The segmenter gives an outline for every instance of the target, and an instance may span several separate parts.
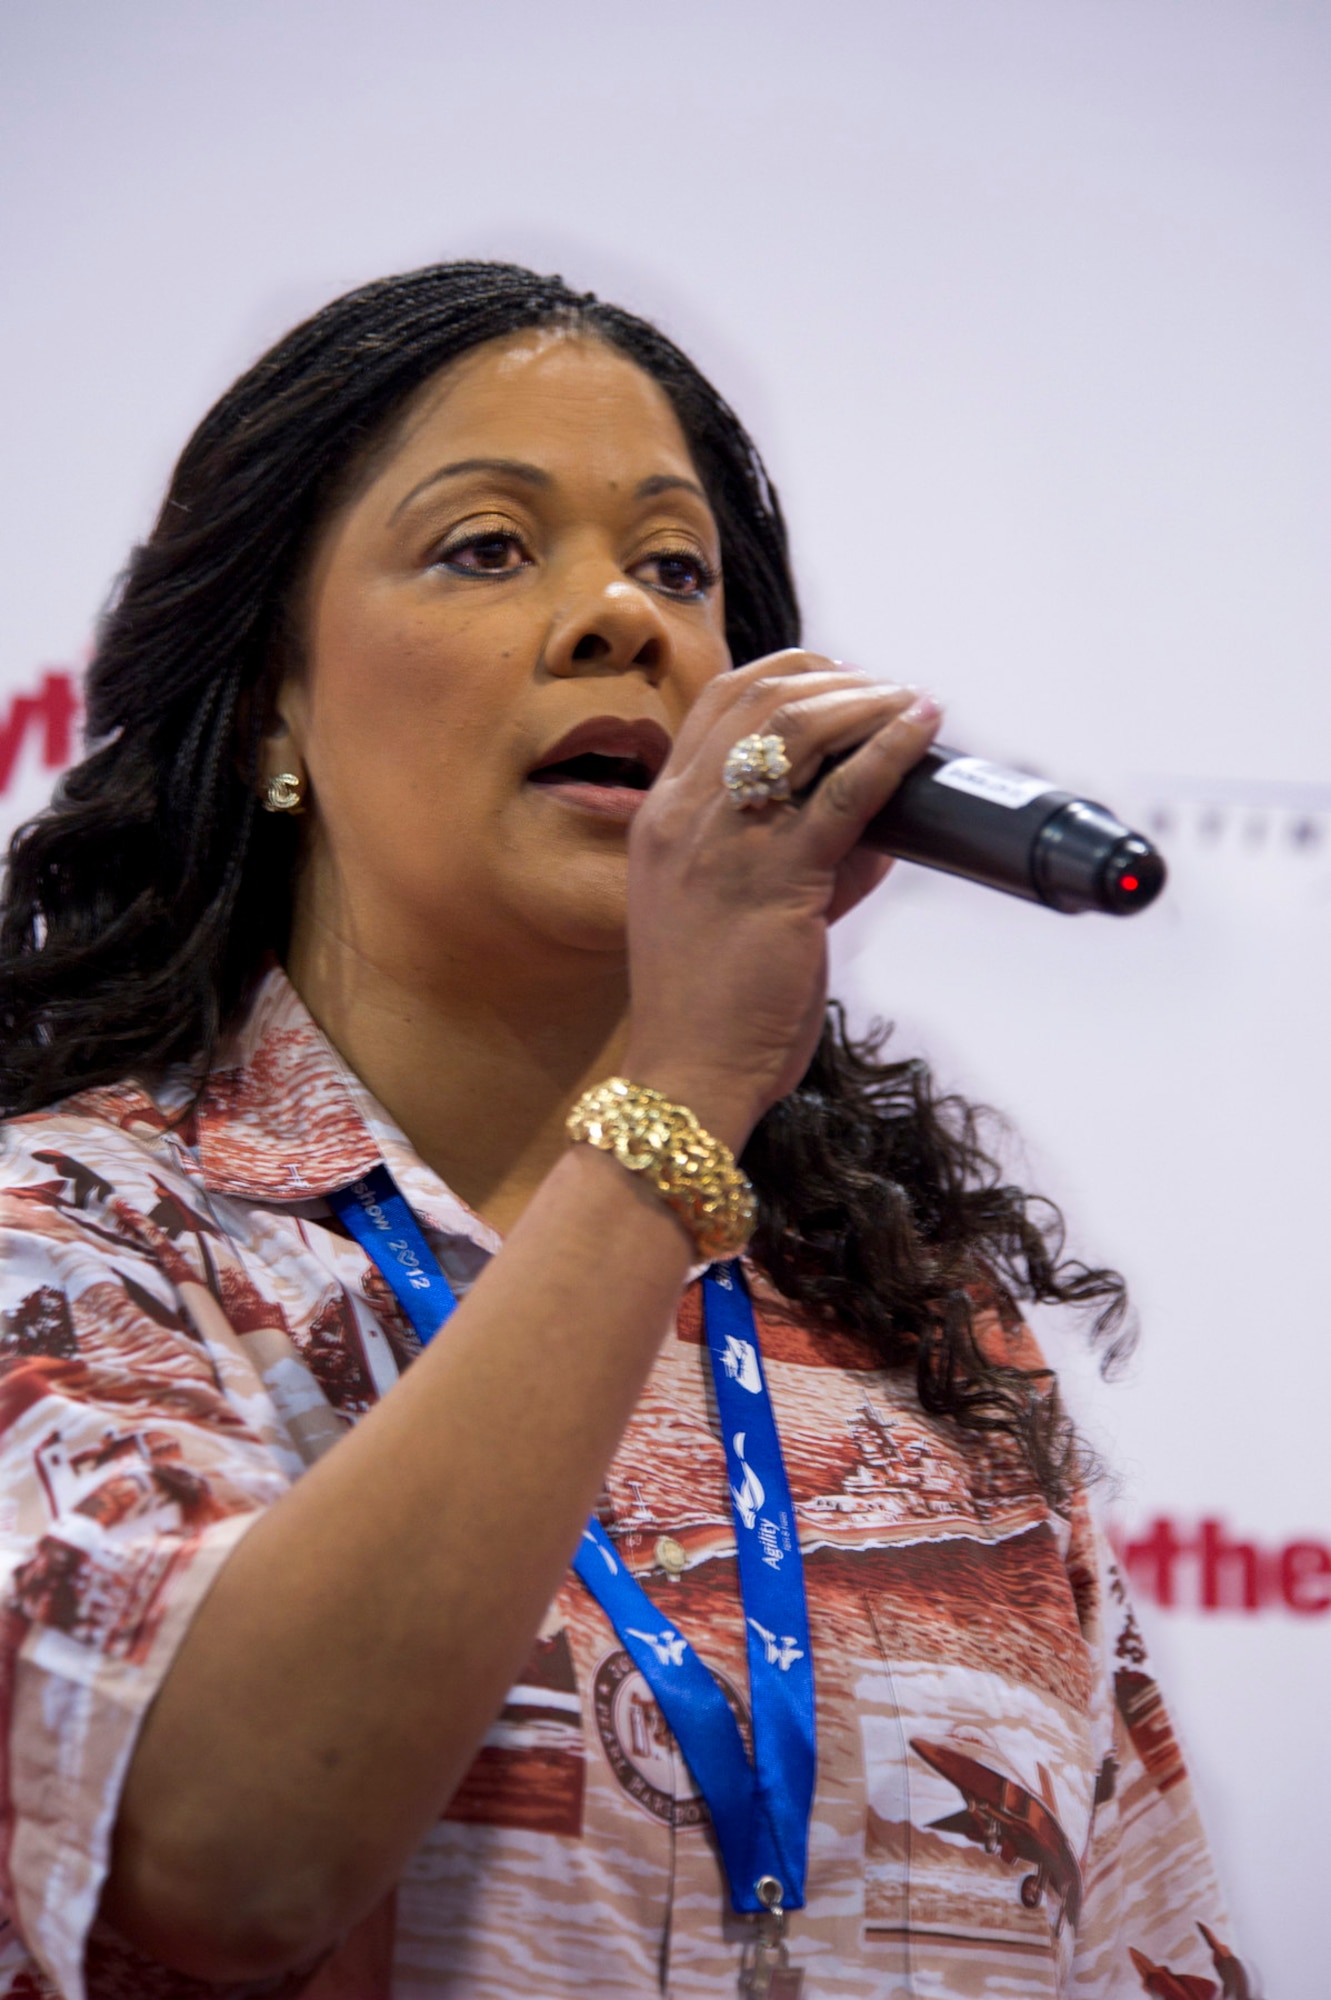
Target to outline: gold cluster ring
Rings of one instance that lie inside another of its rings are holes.
[[[789,773],[792,766],[783,738],[775,733],[752,733],[736,742],[727,754],[722,775],[731,803],[738,810],[763,807],[771,802],[790,800]]]

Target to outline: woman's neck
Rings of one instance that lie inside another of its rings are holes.
[[[371,961],[326,932],[297,928],[287,970],[315,1021],[392,1117],[418,1153],[460,1197],[502,1233],[511,1228],[566,1146],[564,1119],[583,1089],[615,1072],[625,1033],[627,986],[622,963],[554,967],[543,982],[477,978],[474,967],[430,967],[428,979],[413,968],[409,976]]]

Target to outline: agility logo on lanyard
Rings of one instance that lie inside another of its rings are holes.
[[[738,1264],[713,1267],[704,1280],[704,1320],[727,1462],[747,1644],[753,1742],[751,1760],[725,1693],[684,1636],[647,1596],[596,1519],[589,1522],[572,1566],[602,1608],[654,1695],[709,1806],[736,1910],[769,1914],[803,1906],[809,1822],[816,1772],[814,1682],[803,1573],[793,1504],[762,1362],[753,1310]],[[421,1340],[427,1345],[456,1306],[456,1297],[386,1167],[382,1165],[330,1199],[331,1207],[385,1276]]]

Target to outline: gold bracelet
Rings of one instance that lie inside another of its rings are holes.
[[[572,1141],[588,1143],[611,1154],[631,1172],[643,1174],[674,1212],[694,1240],[699,1257],[711,1261],[738,1256],[747,1245],[757,1218],[753,1187],[737,1165],[731,1150],[702,1127],[692,1112],[652,1089],[615,1076],[584,1093],[567,1119],[566,1128]]]

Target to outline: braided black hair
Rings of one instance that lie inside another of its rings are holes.
[[[799,642],[799,615],[778,499],[740,421],[687,357],[653,325],[552,278],[502,263],[457,262],[373,283],[339,298],[285,337],[220,398],[182,452],[153,532],[133,554],[102,626],[86,684],[90,755],[63,776],[50,809],[14,836],[0,934],[0,1107],[10,1116],[86,1086],[189,1064],[199,1077],[262,962],[286,943],[297,850],[291,822],[256,812],[255,773],[293,587],[327,512],[418,391],[440,369],[486,340],[557,324],[606,340],[659,382],[675,411],[717,520],[725,578],[728,645],[737,664]],[[1094,1301],[1106,1331],[1123,1317],[1122,1281],[1060,1260],[1060,1224],[1000,1180],[966,1105],[936,1096],[923,1065],[883,1062],[877,1042],[855,1044],[835,1010],[804,1084],[761,1122],[745,1157],[761,1199],[755,1254],[786,1296],[816,1319],[863,1329],[890,1362],[914,1361],[925,1406],[972,1428],[1012,1434],[1053,1498],[1063,1492],[1075,1445],[1046,1377],[999,1364],[974,1338],[975,1297]]]

